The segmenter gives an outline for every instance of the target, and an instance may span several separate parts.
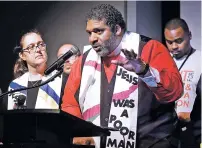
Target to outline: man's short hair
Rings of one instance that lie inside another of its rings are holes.
[[[176,29],[180,27],[187,33],[191,32],[189,30],[189,28],[185,20],[180,18],[175,18],[173,19],[172,19],[166,23],[165,28],[165,29],[172,30]]]
[[[111,30],[114,34],[116,30],[115,31],[115,26],[118,25],[124,30],[125,33],[126,29],[126,25],[121,13],[113,6],[109,4],[100,4],[96,6],[91,9],[88,13],[86,17],[86,23],[89,20],[94,20],[105,21],[106,25],[108,25],[111,29]]]

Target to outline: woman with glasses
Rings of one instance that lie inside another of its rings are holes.
[[[47,56],[46,45],[43,40],[39,32],[34,30],[24,34],[21,38],[20,43],[20,48],[15,48],[15,51],[19,56],[14,67],[14,75],[15,79],[11,82],[9,86],[9,90],[21,88],[26,87],[30,87],[38,85],[52,76],[55,72],[55,71],[48,76],[44,76],[44,72],[46,68],[47,64]],[[25,108],[32,109],[36,108],[41,109],[58,109],[59,105],[61,89],[61,85],[62,81],[60,77],[56,77],[55,80],[45,85],[31,89],[14,93],[8,97],[8,103],[7,108],[8,110],[15,109]]]

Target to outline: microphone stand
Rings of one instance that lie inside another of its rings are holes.
[[[38,87],[42,86],[52,81],[58,76],[60,76],[63,72],[63,66],[62,66],[56,70],[58,70],[58,72],[48,79],[40,84],[35,86],[27,87],[22,88],[9,91],[6,92],[0,95],[0,98],[3,98],[5,95],[10,94],[11,96],[12,93],[24,90],[26,90]]]

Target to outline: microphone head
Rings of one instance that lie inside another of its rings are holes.
[[[74,55],[78,54],[80,52],[78,47],[77,47],[73,45],[71,49],[71,50]]]
[[[45,70],[44,74],[47,75],[48,75],[55,70],[61,70],[61,67],[67,59],[74,55],[80,55],[80,51],[79,48],[73,45],[72,48],[58,59],[56,60],[58,61],[56,61]]]
[[[16,103],[19,107],[20,106],[24,105],[26,98],[26,96],[24,95],[17,95],[14,97],[16,101]]]

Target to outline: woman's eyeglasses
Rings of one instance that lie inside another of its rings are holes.
[[[36,44],[32,44],[28,45],[28,47],[22,50],[24,52],[35,53],[37,48],[38,48],[43,51],[46,50],[46,44],[43,42],[39,42]]]

